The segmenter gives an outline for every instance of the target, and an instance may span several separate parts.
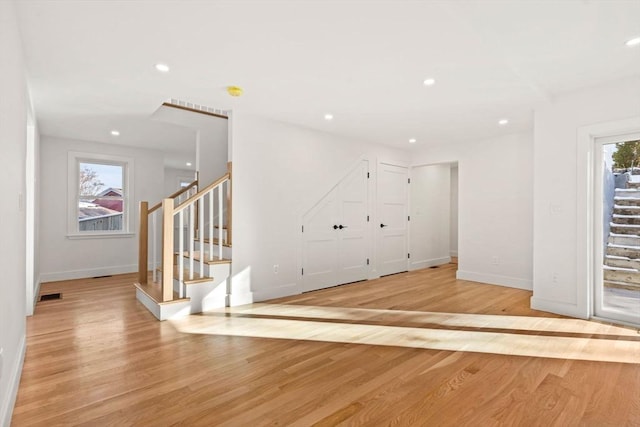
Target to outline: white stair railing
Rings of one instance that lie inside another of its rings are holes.
[[[148,280],[148,258],[151,251],[152,279],[154,283],[160,283],[162,292],[162,302],[174,300],[173,287],[174,274],[178,276],[179,287],[178,294],[181,299],[186,296],[184,280],[193,280],[197,276],[204,278],[204,263],[216,259],[223,260],[223,245],[230,244],[231,182],[231,168],[229,163],[229,172],[198,192],[197,180],[149,209],[147,202],[141,202],[140,211],[139,283],[146,284]],[[174,227],[178,228],[178,242],[174,242]],[[194,271],[195,261],[199,261],[199,272]],[[156,271],[161,264],[162,274],[160,279]],[[174,264],[177,264],[176,272],[174,273]],[[226,230],[224,222],[225,217],[227,224]],[[195,246],[197,242],[198,248],[197,252]]]
[[[188,259],[188,279],[193,280],[195,276],[194,266],[197,257],[199,264],[198,278],[204,278],[204,263],[215,259],[222,260],[223,256],[222,247],[225,242],[222,225],[223,212],[225,208],[224,204],[220,201],[230,182],[230,175],[227,173],[217,180],[174,208],[170,204],[170,199],[165,199],[162,204],[168,206],[174,219],[169,225],[165,224],[163,233],[172,233],[174,220],[178,222],[182,234],[185,211],[189,214],[188,235],[188,248],[186,252]],[[178,281],[180,285],[179,292],[180,297],[184,297],[185,293],[184,285],[185,277],[184,261],[185,255],[185,243],[182,235],[178,243]],[[162,281],[163,287],[173,286],[173,267],[163,274]],[[213,235],[214,224],[213,219],[218,214],[218,238],[217,242],[219,249],[215,255],[213,249],[214,240]],[[164,259],[168,257],[166,252],[174,253],[173,247],[163,247]],[[196,254],[195,245],[196,240],[198,244],[198,250]],[[208,235],[208,243],[204,238]],[[213,203],[217,197],[218,203]],[[210,219],[205,224],[205,218]],[[197,222],[195,217],[197,212]]]

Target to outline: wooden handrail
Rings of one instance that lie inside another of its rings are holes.
[[[206,187],[188,199],[183,202],[173,209],[173,213],[176,214],[185,209],[192,203],[201,199],[212,189],[224,182],[230,178],[229,173],[226,173],[211,184]]]
[[[192,188],[198,185],[198,180],[196,179],[191,183],[187,186],[173,193],[166,198],[174,199],[178,197],[188,191]],[[158,203],[148,210],[148,214],[150,214],[161,207],[162,206],[162,202]]]

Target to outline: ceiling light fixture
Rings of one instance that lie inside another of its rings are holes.
[[[416,143],[416,139],[415,138],[411,138],[410,140],[409,138],[409,143],[413,144]]]
[[[120,134],[121,133],[117,130],[113,130],[110,132],[112,136],[119,136]]]
[[[498,121],[498,124],[502,126],[507,125],[509,123],[508,119],[502,119]]]
[[[428,78],[424,80],[423,83],[426,86],[431,86],[435,84],[435,79],[433,78]]]
[[[324,117],[325,120],[329,121],[333,119],[333,115],[331,114],[325,114]]]
[[[186,166],[190,167],[191,165],[192,167],[192,163],[190,162],[186,162]]]
[[[165,73],[169,72],[170,69],[168,65],[163,63],[158,63],[154,65],[157,71]]]
[[[629,40],[625,42],[625,45],[629,47],[640,45],[640,37],[634,37],[636,38],[629,39]]]

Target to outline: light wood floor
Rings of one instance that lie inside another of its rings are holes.
[[[238,308],[218,311],[175,321],[158,322],[135,298],[132,275],[44,284],[40,293],[63,292],[63,300],[38,303],[35,316],[28,319],[27,353],[12,426],[43,425],[127,426],[203,425],[248,426],[273,425],[322,426],[345,425],[385,426],[497,425],[538,426],[640,426],[640,336],[635,330],[556,316],[528,309],[531,292],[454,280],[454,264]]]

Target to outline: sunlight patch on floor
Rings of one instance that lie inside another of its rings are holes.
[[[547,332],[594,334],[640,337],[636,329],[577,319],[567,319],[523,316],[472,314],[411,311],[317,306],[290,304],[273,304],[258,303],[245,306],[223,308],[215,311],[233,314],[290,317],[312,319],[362,321],[391,322],[410,322],[416,324],[434,324],[446,327],[462,327],[502,329]]]
[[[169,321],[179,331],[184,333],[295,340],[301,340],[419,348],[438,350],[475,352],[508,355],[628,363],[640,363],[640,341],[549,336],[541,336],[506,333],[373,325],[320,321],[287,319],[255,318],[211,313]],[[482,315],[446,314],[448,321],[459,324],[464,320],[468,321]],[[312,307],[318,317],[324,309],[331,309],[326,313],[336,314],[333,307]],[[504,323],[492,324],[485,318],[484,327],[498,328]],[[266,303],[258,307],[250,306],[260,310],[270,310]],[[289,305],[285,307],[279,306],[281,310],[305,306]],[[418,315],[440,315],[443,313],[426,313],[412,312]],[[542,319],[546,320],[565,321],[568,319]],[[499,318],[504,317],[513,320],[510,316],[490,316]],[[535,318],[521,317],[522,321]],[[354,309],[337,309],[346,310],[343,315]],[[459,321],[455,321],[455,316],[461,316]],[[394,312],[391,310],[380,310],[384,312]]]

